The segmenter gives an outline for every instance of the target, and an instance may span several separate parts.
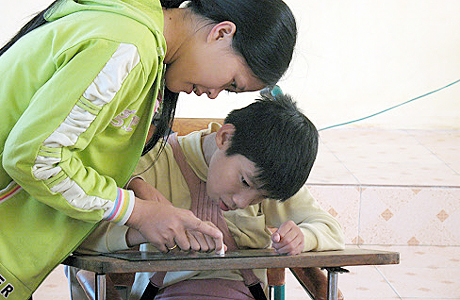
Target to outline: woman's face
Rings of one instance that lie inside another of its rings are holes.
[[[223,90],[234,92],[256,91],[265,87],[265,84],[254,75],[248,66],[244,58],[233,50],[231,45],[233,35],[231,26],[224,22],[213,27],[207,35],[197,35],[197,39],[192,39],[183,45],[180,53],[174,61],[168,64],[165,78],[168,89],[174,92],[185,92],[189,94],[193,92],[198,95],[207,94],[209,98],[214,99]]]

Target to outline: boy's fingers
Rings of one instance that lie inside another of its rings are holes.
[[[210,237],[206,235],[204,236],[205,238],[207,246],[208,244],[208,249],[206,250],[202,250],[205,251],[209,251],[214,250],[216,246],[213,238]]]
[[[227,249],[226,245],[223,243],[223,239],[216,239],[214,240],[215,244],[215,249],[216,253],[221,254],[225,254],[225,253]]]
[[[216,225],[211,222],[207,221],[209,222],[204,222],[208,225],[215,228],[217,230],[219,230],[219,233],[222,234],[222,238],[214,238],[212,242],[213,247],[212,247],[216,252],[217,253],[222,255],[225,254],[226,250],[226,247],[224,243],[223,242],[223,235],[217,227]],[[209,238],[208,236],[205,237]]]
[[[209,237],[211,236],[205,235],[207,241],[210,248],[209,250],[214,250],[218,253],[225,253],[225,251],[223,241],[223,236],[222,234],[222,239],[217,239]],[[206,221],[205,224],[210,226],[220,231],[215,224],[211,223],[213,222]]]
[[[279,243],[281,240],[281,236],[278,232],[277,230],[276,233],[275,231],[272,235],[272,242],[275,243]]]
[[[301,249],[299,244],[294,245],[292,244],[289,244],[280,246],[279,248],[275,248],[277,253],[293,255],[301,253]]]
[[[290,231],[295,223],[292,221],[286,221],[288,222],[284,222],[278,229],[277,232],[283,237]]]
[[[296,238],[297,236],[296,232],[292,231],[290,231],[288,232],[284,235],[282,239],[284,244],[288,244],[293,242]]]

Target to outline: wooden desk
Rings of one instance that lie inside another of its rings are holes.
[[[347,249],[339,251],[308,252],[293,256],[277,255],[273,249],[259,249],[257,250],[240,250],[228,253],[223,257],[215,254],[199,253],[186,253],[180,252],[168,254],[147,252],[122,252],[97,256],[81,255],[72,255],[65,260],[63,264],[94,272],[95,273],[96,291],[95,299],[105,299],[105,274],[112,273],[150,272],[161,271],[181,271],[253,268],[252,269],[278,268],[301,267],[318,267],[325,268],[328,272],[328,300],[337,300],[337,275],[345,270],[341,268],[347,266],[399,264],[399,253],[385,251],[362,249]]]

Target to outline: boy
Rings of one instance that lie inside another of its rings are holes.
[[[193,211],[196,215],[217,224],[224,233],[224,241],[228,247],[249,248],[263,248],[274,247],[278,253],[293,255],[306,251],[320,251],[344,248],[343,233],[338,222],[320,207],[304,186],[317,154],[318,136],[316,128],[298,109],[289,96],[278,94],[273,100],[265,97],[244,108],[232,111],[225,120],[224,125],[211,123],[208,129],[192,133],[177,140],[172,135],[160,156],[153,150],[141,159],[137,169],[139,174],[128,184],[137,196],[153,200],[154,187],[176,207]],[[247,276],[238,270],[217,271],[192,271],[157,274],[137,273],[130,299],[139,299],[151,282],[161,288],[155,299],[224,299],[255,299],[243,283],[254,274],[266,286],[266,270],[255,270]],[[125,229],[107,224],[95,231],[80,248],[99,251],[115,251],[145,242],[144,238],[134,229]],[[216,247],[207,237],[188,233],[191,249],[197,251],[211,251]],[[141,251],[159,251],[148,244],[142,244]],[[219,213],[225,218],[225,224],[217,222]],[[168,249],[181,248],[177,245],[165,245]],[[267,227],[279,228],[272,234]],[[225,230],[229,231],[230,239],[225,237]]]

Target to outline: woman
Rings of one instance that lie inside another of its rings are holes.
[[[222,233],[214,227],[197,219],[189,212],[164,204],[164,199],[159,193],[157,202],[136,198],[132,192],[122,188],[128,180],[142,152],[150,123],[159,101],[163,101],[156,133],[144,151],[154,146],[171,122],[179,92],[205,94],[214,99],[223,89],[235,92],[253,91],[275,84],[289,66],[296,37],[295,21],[289,9],[281,0],[214,0],[192,1],[185,8],[178,8],[182,1],[132,0],[58,0],[29,22],[0,52],[0,102],[2,106],[0,140],[2,166],[0,172],[0,273],[9,287],[7,296],[11,299],[27,299],[51,270],[73,251],[102,219],[138,229],[146,239],[163,252],[178,245],[182,250],[191,248],[187,233],[211,237],[217,250],[222,248]]]

